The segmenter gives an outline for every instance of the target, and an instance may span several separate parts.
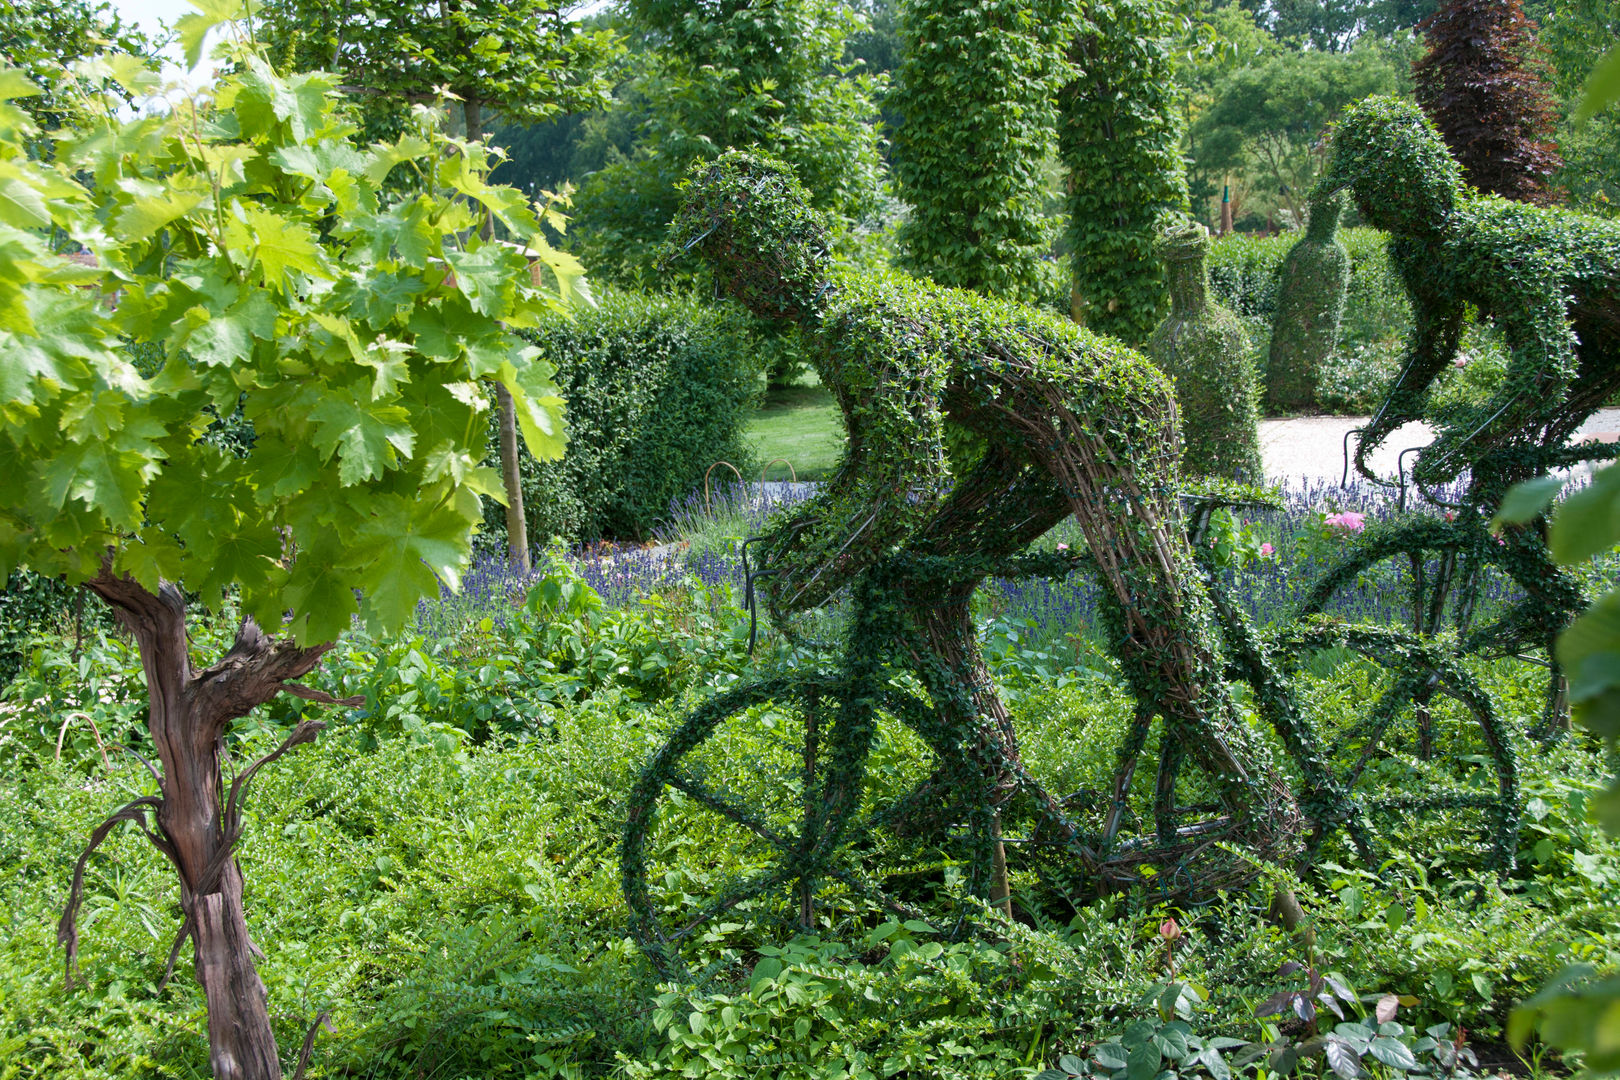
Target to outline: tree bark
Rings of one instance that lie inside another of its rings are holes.
[[[505,385],[496,383],[499,432],[499,448],[503,486],[506,497],[505,518],[508,539],[510,564],[521,573],[528,573],[531,567],[519,465],[518,437],[514,403]],[[468,141],[479,141],[483,136],[481,101],[467,92],[463,101],[464,124]],[[493,237],[493,222],[487,216],[482,232],[487,240]]]
[[[231,852],[241,832],[241,796],[256,769],[301,742],[308,741],[325,725],[315,720],[301,724],[278,751],[241,770],[227,790],[222,772],[223,736],[228,724],[284,690],[315,700],[333,702],[326,694],[288,683],[312,670],[332,644],[304,647],[267,637],[251,619],[244,620],[230,652],[200,673],[193,670],[187,647],[184,598],[175,586],[164,582],[155,595],[137,582],[105,571],[86,585],[107,602],[136,639],[146,677],[150,707],[149,730],[162,768],[156,810],[157,834],[148,834],[173,863],[181,881],[182,937],[191,936],[196,976],[206,995],[211,1064],[217,1080],[280,1080],[282,1073],[267,1007],[267,993],[252,963],[254,948],[245,920],[242,876]],[[72,964],[78,938],[73,923],[78,888],[59,932]]]
[[[515,405],[505,386],[497,383],[496,388],[499,422],[499,443],[503,484],[507,500],[505,514],[511,566],[521,573],[528,573],[531,567],[521,484]]]

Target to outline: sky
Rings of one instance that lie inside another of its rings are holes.
[[[113,0],[112,5],[117,11],[122,20],[135,24],[150,37],[157,38],[163,34],[164,24],[171,25],[180,17],[196,10],[187,0]],[[189,77],[184,70],[181,51],[177,42],[171,44],[165,53],[173,63],[165,66],[163,76],[170,80],[183,80],[198,86],[211,82],[213,66],[206,46],[196,74]]]

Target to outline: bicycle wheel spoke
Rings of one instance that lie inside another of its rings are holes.
[[[784,868],[756,874],[732,886],[712,900],[680,928],[666,935],[660,935],[667,944],[677,944],[696,929],[742,903],[755,898],[789,880],[791,876]]]
[[[751,831],[779,850],[785,852],[790,848],[790,842],[743,808],[713,790],[696,778],[673,772],[667,779],[667,783],[723,816]]]

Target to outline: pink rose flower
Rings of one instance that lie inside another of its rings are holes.
[[[1262,558],[1269,557],[1273,554],[1274,550],[1273,546],[1269,543],[1262,543],[1259,549],[1259,553]]]
[[[1331,528],[1339,529],[1347,533],[1355,533],[1363,530],[1365,523],[1365,514],[1358,512],[1346,511],[1327,516],[1324,520],[1324,524]]]
[[[1062,543],[1058,543],[1056,546],[1056,550],[1060,552],[1069,551],[1069,545]]]

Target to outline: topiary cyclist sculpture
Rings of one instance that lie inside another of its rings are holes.
[[[826,229],[784,165],[735,151],[702,170],[692,183],[671,235],[707,260],[718,288],[764,319],[798,322],[813,346],[815,369],[839,402],[848,430],[848,451],[834,478],[764,538],[764,598],[779,622],[853,585],[856,610],[842,671],[745,686],[694,711],[652,760],[631,796],[623,851],[626,891],[642,940],[664,958],[726,911],[780,889],[797,896],[800,923],[815,924],[819,881],[901,910],[895,890],[875,886],[837,852],[865,831],[850,824],[860,814],[903,833],[921,821],[970,822],[970,885],[979,889],[1002,864],[999,836],[985,812],[1022,799],[1091,891],[1135,881],[1143,863],[1155,864],[1176,890],[1214,889],[1250,871],[1217,844],[1235,841],[1263,858],[1287,860],[1297,853],[1300,815],[1286,782],[1229,697],[1213,614],[1185,534],[1177,492],[1177,414],[1170,385],[1143,357],[1117,343],[1030,309],[895,276],[834,273]],[[1100,579],[1117,657],[1139,706],[1119,756],[1114,788],[1093,810],[1094,830],[1076,822],[1023,772],[1015,733],[980,656],[970,616],[970,595],[988,573],[1064,573],[1074,563],[1017,556],[1071,512],[1078,520]],[[668,911],[659,894],[699,890],[658,871],[666,841],[650,838],[667,789],[674,789],[669,814],[705,807],[731,851],[758,848],[751,873],[701,883],[714,899],[698,912]],[[879,715],[912,727],[936,755],[935,769],[893,805],[873,807],[862,785]],[[803,738],[803,755],[777,764],[752,760],[753,787],[722,790],[718,780],[727,743],[718,728],[769,711],[772,731]],[[1152,833],[1132,842],[1121,838],[1132,774],[1155,716],[1163,718]],[[920,681],[932,708],[894,688],[895,678]],[[1201,774],[1177,789],[1183,759]]]
[[[1336,128],[1330,169],[1317,188],[1319,198],[1347,186],[1364,218],[1391,234],[1389,251],[1413,306],[1414,326],[1404,367],[1361,437],[1355,459],[1358,470],[1374,481],[1366,456],[1402,424],[1423,417],[1435,426],[1436,438],[1418,451],[1412,476],[1424,488],[1467,477],[1449,520],[1421,515],[1369,533],[1346,560],[1318,582],[1302,611],[1318,611],[1375,563],[1400,555],[1410,560],[1415,630],[1432,637],[1451,622],[1464,654],[1513,655],[1544,647],[1551,676],[1541,730],[1557,730],[1567,712],[1552,642],[1587,601],[1574,577],[1552,564],[1544,540],[1544,521],[1491,536],[1486,528],[1511,485],[1562,468],[1615,455],[1615,446],[1569,442],[1585,420],[1620,388],[1620,225],[1563,209],[1531,207],[1469,189],[1431,122],[1411,103],[1374,96],[1349,108]],[[1453,365],[1469,309],[1494,322],[1512,353],[1505,376],[1490,396],[1428,408],[1434,383]],[[1474,626],[1478,587],[1485,567],[1495,567],[1520,586],[1526,597],[1490,623]]]
[[[1562,447],[1590,414],[1620,387],[1620,224],[1561,209],[1535,207],[1477,193],[1462,182],[1461,171],[1427,117],[1412,103],[1374,96],[1349,108],[1335,130],[1331,168],[1318,187],[1323,192],[1348,187],[1365,220],[1391,234],[1390,253],[1414,306],[1414,326],[1405,365],[1376,416],[1362,434],[1355,461],[1367,476],[1366,456],[1402,424],[1423,417],[1431,387],[1456,357],[1468,307],[1495,321],[1513,354],[1506,377],[1491,398],[1475,404],[1456,404],[1434,417],[1439,437],[1418,453],[1413,476],[1426,485],[1453,479],[1485,458],[1513,474],[1496,477],[1498,490],[1546,468],[1548,451]]]

